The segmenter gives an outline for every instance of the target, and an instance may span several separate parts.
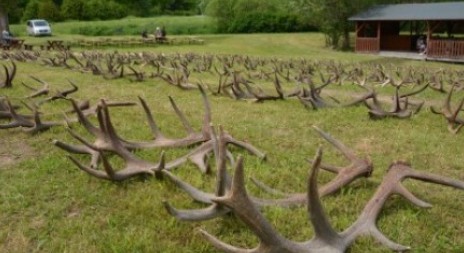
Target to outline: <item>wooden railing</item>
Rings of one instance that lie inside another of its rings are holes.
[[[376,38],[359,38],[359,36],[356,40],[356,52],[364,52],[368,53],[379,52],[380,48],[379,47],[379,40]]]
[[[459,40],[447,39],[435,40],[437,39],[433,40],[430,40],[428,45],[427,48],[427,56],[430,57],[442,58],[459,59],[464,59],[464,40]]]

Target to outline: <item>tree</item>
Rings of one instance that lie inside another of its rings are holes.
[[[376,0],[304,0],[299,3],[305,7],[305,9],[309,9],[320,30],[326,35],[326,45],[335,48],[347,49],[350,46],[349,41],[349,34],[353,28],[353,24],[348,21],[348,18],[376,2]]]
[[[53,21],[57,21],[61,20],[61,15],[59,7],[57,6],[53,0],[41,0],[39,4],[38,5],[37,13],[37,17]]]
[[[64,20],[83,20],[84,2],[83,0],[65,0],[62,2],[61,9],[61,14]]]
[[[9,31],[9,20],[8,16],[9,12],[15,10],[13,9],[17,8],[18,2],[18,0],[1,0],[0,5],[0,31],[7,30]]]

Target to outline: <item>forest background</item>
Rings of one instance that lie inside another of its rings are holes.
[[[212,17],[215,23],[214,33],[264,33],[320,31],[326,35],[326,43],[334,48],[349,48],[349,34],[354,28],[352,22],[348,22],[347,18],[366,8],[375,4],[446,2],[438,0],[330,0],[191,0],[1,0],[0,5],[0,28],[7,27],[9,23],[20,23],[32,18],[42,18],[54,22],[70,21],[109,20],[119,19],[132,16],[137,17],[150,17],[162,15],[206,15]]]

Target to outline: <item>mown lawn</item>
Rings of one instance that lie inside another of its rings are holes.
[[[196,230],[202,228],[231,244],[244,247],[253,247],[259,242],[251,231],[237,218],[231,215],[203,222],[179,222],[168,214],[161,203],[166,200],[176,207],[188,209],[206,207],[195,202],[168,180],[158,180],[154,178],[136,178],[120,183],[109,182],[92,177],[80,170],[66,157],[67,153],[52,145],[55,139],[77,144],[64,127],[55,127],[50,130],[33,136],[22,132],[19,128],[0,131],[0,252],[218,252]],[[265,162],[237,148],[232,149],[234,156],[244,155],[248,187],[252,195],[272,198],[251,183],[249,178],[254,177],[284,192],[305,192],[309,163],[319,145],[324,149],[323,161],[332,164],[345,164],[343,157],[314,132],[312,126],[316,125],[353,149],[359,156],[370,157],[374,165],[374,172],[371,178],[358,180],[337,193],[322,200],[330,220],[336,229],[343,230],[353,223],[380,183],[389,165],[394,161],[402,160],[410,163],[415,169],[464,180],[463,132],[455,135],[448,132],[445,119],[432,113],[427,106],[418,114],[407,120],[389,119],[373,121],[369,118],[365,106],[342,108],[327,108],[315,111],[307,109],[295,98],[257,103],[213,95],[208,91],[214,125],[221,125],[235,138],[248,141],[268,155]],[[53,89],[67,89],[69,79],[79,85],[79,91],[71,96],[76,99],[88,99],[95,104],[100,99],[137,102],[137,95],[146,98],[161,129],[168,136],[183,137],[183,130],[170,105],[168,96],[172,96],[196,130],[201,127],[203,107],[199,91],[184,91],[169,85],[159,78],[148,78],[143,82],[132,82],[127,79],[106,80],[99,76],[63,68],[45,66],[39,62],[18,62],[18,72],[12,89],[0,89],[0,96],[7,96],[16,103],[30,93],[21,83],[38,84],[29,77],[35,76],[49,83]],[[462,66],[449,64],[383,58],[346,52],[336,52],[324,47],[323,34],[302,34],[202,35],[194,36],[205,41],[204,45],[163,45],[152,47],[118,49],[109,47],[101,52],[144,52],[169,56],[186,54],[223,56],[240,55],[269,61],[275,59],[297,63],[302,59],[323,65],[331,61],[349,66],[364,64],[379,64],[397,69],[414,68],[431,72],[442,69],[462,72]],[[429,209],[418,208],[398,196],[391,198],[384,207],[378,222],[380,230],[395,242],[411,246],[413,252],[464,252],[462,211],[464,207],[464,192],[417,181],[406,181],[405,186],[419,197],[434,205]],[[314,233],[305,208],[268,207],[263,209],[264,214],[281,234],[296,241],[309,240]],[[152,138],[141,105],[131,107],[110,109],[112,118],[119,134],[127,139],[146,140]],[[186,164],[172,172],[194,186],[213,193],[215,185],[214,175],[203,175],[191,164]],[[63,121],[62,112],[70,109],[68,101],[58,100],[44,105],[40,109],[48,120]],[[392,252],[370,238],[359,238],[349,252]],[[333,85],[328,88],[343,100],[350,100],[351,94],[363,92],[349,83],[342,86]],[[194,82],[202,81],[216,87],[218,80],[214,73],[192,73],[190,79]],[[162,149],[136,151],[137,156],[157,163]],[[428,103],[440,104],[446,95],[429,90],[418,96],[427,99]],[[187,153],[189,148],[165,149],[168,161]],[[79,133],[91,138],[79,124],[71,124],[72,128]],[[33,44],[43,44],[47,38],[25,38]],[[55,35],[54,39],[73,40],[76,35]],[[327,182],[333,176],[321,171],[320,182]],[[289,81],[282,84],[286,91],[292,90],[296,82]],[[259,83],[267,92],[272,92],[271,82]],[[377,88],[384,95],[391,94],[392,88]],[[112,163],[122,166],[121,159],[113,158]],[[85,156],[72,155],[83,161],[88,161]],[[452,101],[457,101],[463,94],[459,92]]]

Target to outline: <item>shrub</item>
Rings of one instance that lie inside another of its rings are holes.
[[[234,19],[229,23],[228,32],[235,33],[258,33],[287,32],[295,32],[307,30],[309,27],[300,24],[297,16],[292,14],[283,13],[261,12],[255,11],[253,12],[248,12],[236,15]]]
[[[61,11],[63,19],[68,20],[81,20],[83,17],[84,8],[84,4],[83,0],[64,0],[61,6]]]
[[[118,19],[123,17],[127,15],[128,13],[124,7],[124,6],[120,4],[113,1],[99,0],[91,0],[85,2],[83,8],[83,19],[88,20],[103,20]]]

